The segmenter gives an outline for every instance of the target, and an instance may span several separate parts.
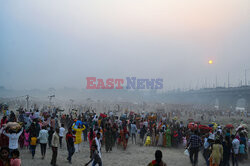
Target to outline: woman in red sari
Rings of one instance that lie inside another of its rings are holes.
[[[95,139],[96,135],[92,128],[90,128],[90,130],[88,134],[89,143],[90,147],[90,151],[91,149],[93,140]]]
[[[129,136],[129,133],[126,126],[123,128],[124,129],[120,131],[121,139],[123,146],[124,150],[126,150]]]

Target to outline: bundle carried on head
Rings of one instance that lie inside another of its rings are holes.
[[[9,130],[9,132],[11,132],[18,133],[21,129],[22,127],[19,123],[15,122],[8,122],[7,125],[6,125]]]

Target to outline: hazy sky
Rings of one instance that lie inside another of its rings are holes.
[[[205,79],[207,79],[207,85],[213,86],[217,74],[218,85],[223,86],[227,79],[227,73],[230,72],[230,80],[232,85],[238,85],[240,80],[244,80],[244,70],[250,68],[250,0],[244,0],[66,0],[21,0],[1,0],[0,11],[0,84],[8,88],[18,89],[47,88],[51,87],[58,88],[66,87],[85,88],[86,82],[85,77],[94,76],[102,78],[124,78],[128,76],[134,76],[140,78],[164,78],[164,88],[170,89],[177,88],[192,88],[204,86]],[[209,58],[215,61],[213,65],[208,65]],[[250,69],[247,75],[250,82]]]

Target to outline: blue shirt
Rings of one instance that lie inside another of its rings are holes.
[[[205,138],[204,147],[204,149],[207,149],[210,145],[207,138]]]
[[[136,133],[137,129],[136,125],[135,124],[131,124],[131,133],[134,134]]]
[[[245,145],[244,144],[240,144],[239,149],[239,153],[241,154],[245,154]]]

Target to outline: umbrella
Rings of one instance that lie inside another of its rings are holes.
[[[30,115],[32,113],[30,112],[25,112],[25,114]]]
[[[204,125],[199,125],[199,127],[198,125],[199,129],[210,129],[211,127]]]
[[[34,116],[30,116],[30,117],[32,120],[37,118],[35,117],[37,116],[32,115]]]
[[[227,124],[225,127],[231,129],[235,127],[231,124]]]
[[[207,126],[212,127],[214,126],[214,124],[210,124]]]
[[[199,126],[196,126],[198,125],[192,122],[188,124],[188,128],[192,130],[198,129],[196,128]]]
[[[212,127],[211,127],[204,125],[200,125],[198,126],[202,133],[208,133],[206,132],[212,131]]]
[[[106,118],[108,116],[105,114],[100,113],[100,115],[102,118]]]
[[[83,121],[77,120],[75,124],[77,126],[82,126],[83,123],[81,122]]]

